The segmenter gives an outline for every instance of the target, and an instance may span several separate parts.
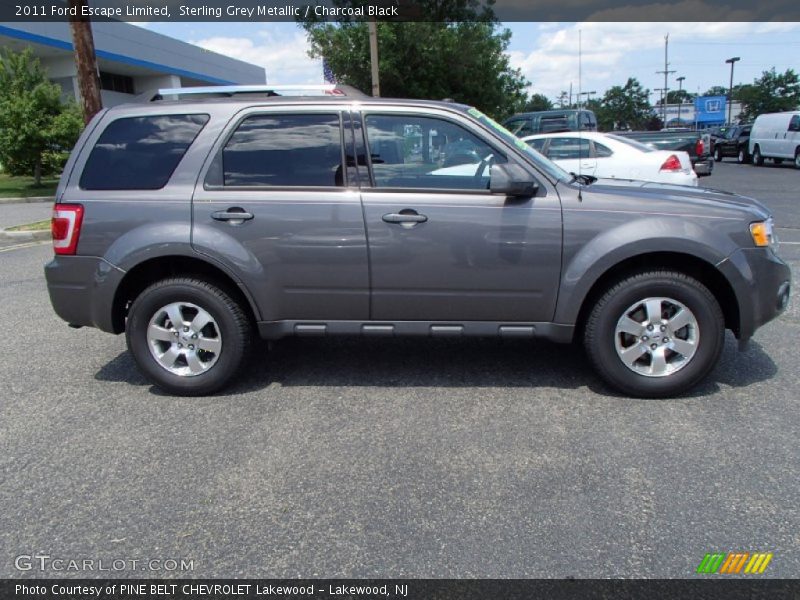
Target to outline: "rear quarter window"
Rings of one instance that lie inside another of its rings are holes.
[[[157,115],[115,119],[109,124],[100,136],[89,156],[80,179],[80,188],[87,190],[156,190],[164,187],[182,158],[210,117],[205,114],[183,114],[179,115]]]

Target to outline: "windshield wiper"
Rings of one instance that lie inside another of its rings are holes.
[[[595,182],[596,182],[598,178],[590,175],[583,174],[579,175],[573,172],[570,172],[571,177],[570,183],[577,181],[583,185],[590,185]]]

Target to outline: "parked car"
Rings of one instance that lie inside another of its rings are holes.
[[[627,179],[668,183],[693,186],[697,186],[697,176],[693,170],[689,156],[686,152],[657,150],[631,139],[616,135],[591,132],[584,133],[564,133],[535,135],[522,138],[526,143],[569,172],[592,176],[601,179]]]
[[[726,157],[736,157],[738,162],[742,164],[750,162],[750,155],[748,145],[752,124],[744,124],[742,125],[737,125],[727,129],[723,137],[718,139],[714,145],[714,155],[715,161],[720,162]]]
[[[791,112],[761,114],[754,120],[749,140],[749,150],[752,157],[753,165],[762,166],[765,158],[771,158],[775,164],[780,164],[785,160],[793,160],[796,168],[800,169],[800,110]]]
[[[175,100],[123,105],[100,111],[82,133],[57,188],[52,230],[55,256],[44,268],[55,313],[73,327],[92,326],[113,334],[125,333],[128,348],[139,369],[157,386],[174,394],[199,395],[217,392],[242,374],[255,337],[271,340],[289,336],[380,336],[540,338],[567,343],[580,339],[597,373],[612,387],[632,396],[661,397],[683,393],[705,378],[721,356],[726,327],[744,344],[757,328],[784,311],[789,298],[790,269],[778,256],[770,212],[756,200],[713,190],[630,181],[609,185],[574,177],[474,108],[447,102],[375,98],[278,96],[238,93],[233,86],[225,99],[193,99],[190,87]],[[467,139],[482,161],[468,173],[435,174],[444,168],[439,141]]]
[[[615,132],[615,134],[639,141],[655,149],[687,152],[690,157],[694,171],[700,176],[710,175],[713,171],[714,162],[712,154],[712,147],[710,135],[705,132],[692,131],[686,132],[651,132]]]
[[[573,131],[597,131],[597,120],[595,115],[591,110],[579,109],[557,109],[559,110],[540,111],[517,114],[504,121],[503,125],[518,137],[542,133]]]

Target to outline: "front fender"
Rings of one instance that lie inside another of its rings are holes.
[[[702,260],[714,267],[737,249],[736,244],[722,231],[710,227],[701,220],[691,221],[684,216],[669,217],[659,216],[646,216],[602,231],[584,243],[572,236],[565,226],[564,266],[559,292],[559,300],[555,318],[555,323],[574,324],[577,320],[582,304],[595,283],[612,268],[626,260],[647,254],[663,252],[689,255]]]

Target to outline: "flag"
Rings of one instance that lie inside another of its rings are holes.
[[[323,76],[325,83],[329,83],[334,84],[336,83],[336,79],[334,74],[329,64],[326,59],[323,59]]]

